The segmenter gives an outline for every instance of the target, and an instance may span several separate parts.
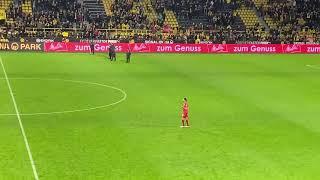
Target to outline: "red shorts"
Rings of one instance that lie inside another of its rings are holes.
[[[188,113],[183,113],[182,118],[188,118]]]

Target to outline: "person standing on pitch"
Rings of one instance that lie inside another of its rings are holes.
[[[112,56],[111,45],[113,44],[109,44],[109,58],[111,62],[112,60]]]
[[[182,112],[183,110],[182,115],[182,126],[180,127],[185,127],[189,127],[189,118],[188,114],[189,112],[189,108],[186,96],[183,100],[183,105]],[[185,126],[185,122],[186,122],[186,126]]]
[[[115,53],[116,49],[115,47],[112,43],[109,47],[109,53],[110,61],[116,61],[116,51]]]
[[[94,55],[95,52],[94,43],[95,42],[91,41],[90,46],[90,53]]]
[[[130,63],[131,59],[131,51],[129,46],[127,53],[126,54],[126,63]]]
[[[112,57],[113,61],[116,61],[116,48],[114,44],[111,45],[112,53]]]

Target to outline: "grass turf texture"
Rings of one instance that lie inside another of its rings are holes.
[[[172,54],[133,54],[133,64],[125,64],[123,60],[112,63],[105,60],[105,55],[69,54],[17,53],[1,53],[9,78],[32,78],[77,80],[100,83],[118,87],[125,90],[128,95],[127,100],[117,105],[103,109],[69,114],[21,116],[40,178],[41,179],[200,179],[314,179],[319,178],[320,147],[319,140],[320,130],[319,115],[320,84],[319,79],[320,71],[305,66],[309,64],[319,64],[319,56],[311,55],[208,55],[188,54],[184,55]],[[107,88],[84,84],[69,83],[61,81],[10,79],[18,107],[22,113],[49,112],[83,108],[111,103],[121,98],[121,93]],[[0,179],[33,179],[32,171],[16,116],[0,116]],[[15,113],[14,108],[5,80],[0,79],[0,113]],[[189,97],[191,128],[180,128],[180,116],[183,96]],[[4,76],[1,69],[0,77]],[[125,55],[119,55],[121,60]]]

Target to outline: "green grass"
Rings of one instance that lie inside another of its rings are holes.
[[[112,64],[104,59],[106,55],[23,53],[0,53],[11,83],[20,113],[36,113],[79,109],[108,104],[120,99],[122,94],[114,90],[93,85],[49,80],[45,79],[59,79],[76,80],[99,83],[114,86],[125,90],[128,96],[125,102],[103,109],[65,114],[21,116],[40,179],[163,179],[223,179],[255,180],[260,179],[294,179],[313,180],[319,178],[320,146],[320,123],[319,118],[320,100],[320,70],[306,67],[307,64],[319,64],[319,56],[313,55],[207,55],[189,54],[185,55],[171,54],[133,54],[132,64],[125,64],[123,60]],[[33,179],[32,170],[16,116],[0,116],[0,179]],[[9,91],[5,79],[0,79],[0,113],[15,113]],[[190,114],[192,127],[188,129],[180,129],[180,117],[182,100],[185,96],[189,98]],[[41,78],[42,80],[15,78]],[[0,78],[5,75],[0,69]]]

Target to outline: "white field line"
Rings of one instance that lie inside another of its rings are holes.
[[[320,66],[314,65],[307,65],[305,66],[309,67],[313,69],[317,69],[320,70]]]
[[[74,83],[87,84],[99,86],[108,88],[116,90],[122,93],[123,97],[119,100],[115,102],[109,104],[98,106],[81,109],[69,110],[64,111],[46,112],[28,113],[20,113],[20,116],[27,116],[44,115],[63,114],[69,113],[73,113],[87,111],[95,110],[104,108],[116,105],[126,100],[127,98],[127,93],[123,90],[119,88],[112,86],[107,85],[93,82],[79,81],[72,80],[56,79],[52,79],[34,78],[11,78],[9,79],[22,80],[42,80],[57,81],[61,81]],[[17,114],[0,114],[0,116],[12,116]]]
[[[0,57],[0,61],[4,74],[7,84],[14,106],[16,114],[20,127],[20,128],[24,141],[28,154],[32,168],[35,180],[39,180],[38,174],[36,168],[31,151],[26,134],[24,129],[20,115],[15,98],[13,94],[9,79],[8,78],[1,56]]]

